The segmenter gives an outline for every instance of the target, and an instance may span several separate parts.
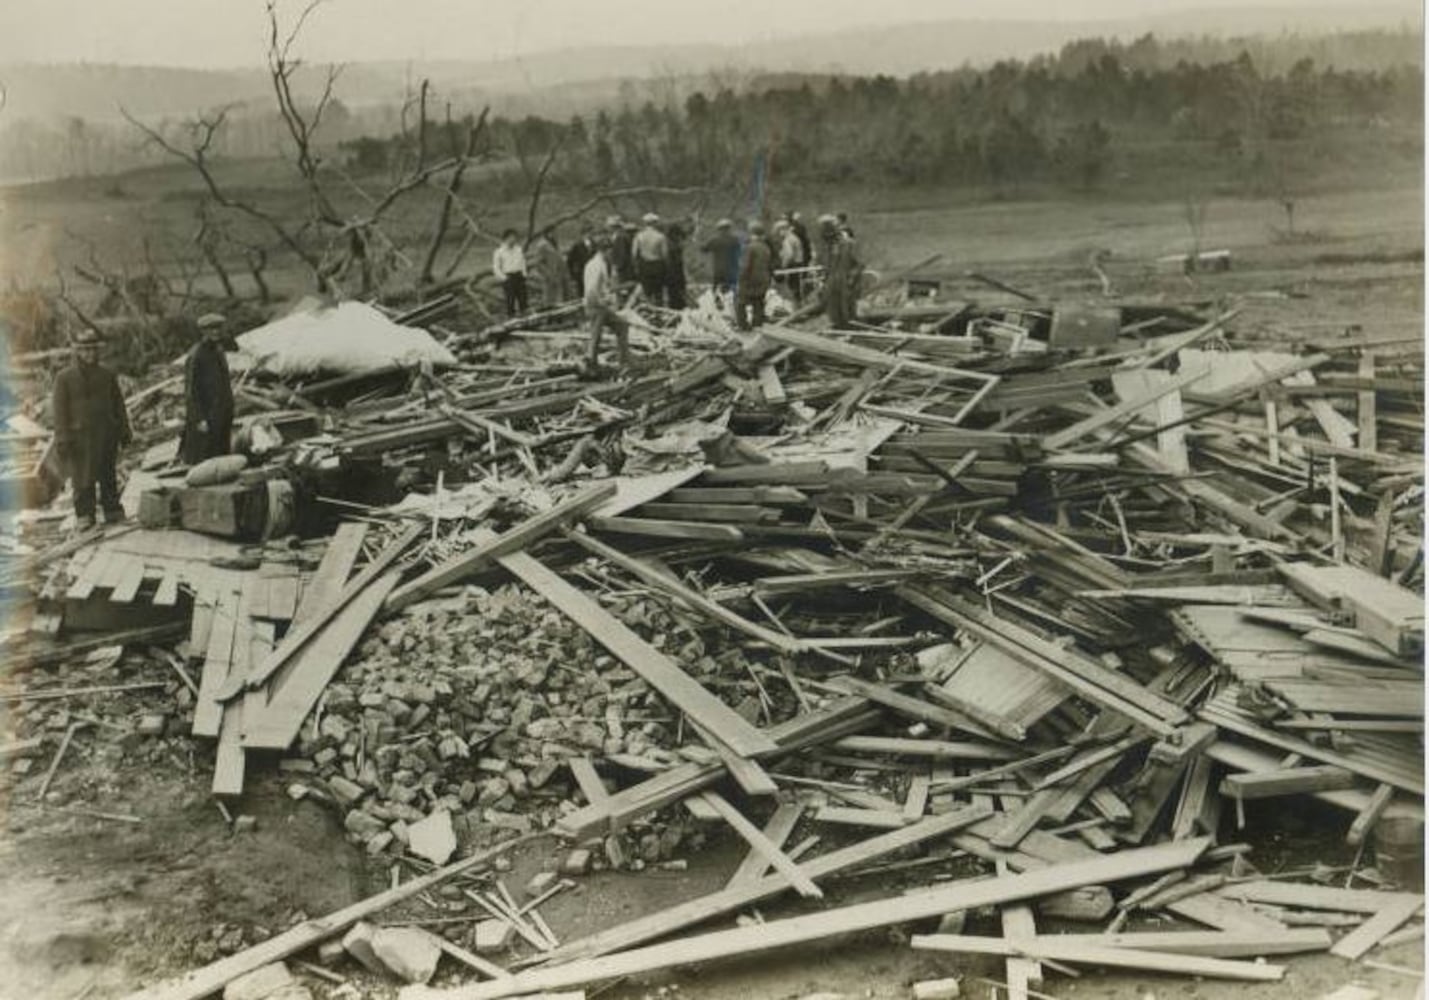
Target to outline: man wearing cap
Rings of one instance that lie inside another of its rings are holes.
[[[651,211],[642,217],[643,226],[633,238],[632,249],[634,272],[646,301],[657,306],[665,306],[665,286],[669,252],[668,238],[658,227],[661,218]]]
[[[826,270],[824,294],[827,313],[831,326],[837,329],[846,327],[855,316],[859,288],[862,281],[863,265],[859,258],[851,230],[841,226],[835,216],[823,216],[820,221],[823,250],[823,263]]]
[[[674,220],[667,226],[668,253],[665,290],[667,308],[681,310],[687,307],[687,285],[684,261],[684,244],[686,233],[683,223]]]
[[[125,515],[119,501],[116,464],[119,447],[133,440],[123,398],[115,373],[99,363],[100,345],[98,335],[86,329],[75,338],[74,363],[59,373],[53,387],[52,410],[55,448],[61,467],[73,483],[76,518],[81,529],[94,527],[96,511],[96,484],[106,523],[122,521]]]
[[[224,317],[215,313],[203,315],[197,322],[202,337],[185,359],[185,424],[180,445],[180,456],[188,465],[195,465],[209,458],[230,453],[230,440],[234,414],[234,399],[226,355],[223,347]]]
[[[772,280],[774,263],[773,251],[766,237],[763,222],[753,219],[748,226],[749,239],[743,250],[740,262],[736,300],[736,327],[743,331],[762,326],[765,318],[765,300]]]
[[[589,368],[593,372],[598,369],[600,342],[606,328],[612,328],[616,334],[620,365],[629,365],[628,325],[616,309],[618,291],[611,261],[611,242],[605,238],[597,242],[595,252],[586,264],[583,276],[583,305],[591,337]]]
[[[738,279],[740,259],[740,241],[734,233],[732,220],[722,217],[716,224],[716,233],[701,245],[702,251],[709,254],[711,259],[711,281],[715,292],[728,292],[734,288]]]

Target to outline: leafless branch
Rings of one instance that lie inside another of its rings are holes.
[[[534,179],[528,209],[527,229],[524,244],[529,244],[535,235],[538,210],[543,190],[547,177],[557,158],[565,142],[564,132],[551,147],[546,156]]]
[[[453,208],[459,194],[465,169],[475,154],[476,145],[481,134],[485,130],[490,106],[483,109],[477,121],[468,128],[465,145],[449,180],[441,205],[437,221],[418,278],[419,286],[431,283],[436,259],[448,233]]]

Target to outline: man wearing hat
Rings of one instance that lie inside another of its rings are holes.
[[[52,394],[52,414],[55,450],[61,467],[73,483],[76,518],[81,529],[94,527],[96,515],[96,484],[106,523],[122,521],[125,515],[119,501],[116,464],[119,447],[133,440],[123,397],[115,374],[99,362],[100,340],[96,333],[85,329],[74,340],[74,362],[57,375]]]
[[[668,237],[659,229],[660,216],[652,211],[642,217],[643,226],[633,238],[632,249],[634,272],[646,301],[657,306],[665,306],[665,287],[669,253]]]
[[[198,318],[201,339],[185,358],[185,423],[180,445],[180,458],[189,465],[195,465],[209,458],[230,453],[230,439],[234,416],[234,399],[223,341],[225,320],[221,314],[211,313]]]
[[[820,224],[825,272],[824,300],[830,325],[837,329],[845,328],[856,315],[858,294],[862,281],[863,268],[851,230],[842,225],[836,216],[827,215],[820,218]]]
[[[764,224],[757,219],[751,221],[748,228],[749,238],[740,260],[738,287],[736,297],[736,327],[744,331],[762,326],[765,318],[765,301],[772,279],[774,267],[773,251],[766,237]]]
[[[702,251],[709,254],[711,259],[711,281],[715,292],[728,292],[734,288],[738,279],[740,256],[740,241],[734,233],[732,220],[722,217],[716,224],[716,233],[701,245]]]
[[[584,268],[595,252],[595,235],[589,223],[583,225],[580,239],[573,243],[566,254],[566,261],[570,277],[577,297],[584,297]]]
[[[627,226],[619,215],[611,215],[607,221],[610,248],[609,261],[616,280],[622,287],[631,284],[635,279],[633,264],[633,229]]]

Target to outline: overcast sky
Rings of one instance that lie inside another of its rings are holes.
[[[303,37],[303,55],[322,62],[385,59],[489,59],[588,45],[713,42],[728,44],[880,24],[960,18],[1095,20],[1188,9],[1301,6],[1304,0],[1159,0],[1000,0],[995,5],[977,0],[326,0]],[[0,0],[0,62],[80,61],[213,67],[261,64],[264,41],[264,0]],[[279,10],[294,17],[307,0],[279,0]]]

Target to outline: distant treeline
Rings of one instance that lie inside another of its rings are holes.
[[[555,178],[573,186],[615,188],[646,184],[723,188],[781,182],[979,185],[1008,190],[1033,180],[1092,190],[1117,173],[1139,167],[1186,173],[1202,162],[1218,166],[1248,193],[1267,194],[1310,179],[1344,153],[1417,162],[1422,144],[1424,70],[1409,62],[1380,70],[1341,71],[1303,58],[1282,72],[1265,72],[1247,51],[1226,62],[1161,65],[1176,48],[1148,38],[1126,45],[1092,40],[1069,45],[1057,57],[894,79],[888,76],[803,78],[741,91],[694,92],[680,104],[647,102],[560,123],[536,117],[492,120],[490,147],[516,153],[522,166],[508,174],[513,196],[530,179],[531,165],[559,146]],[[381,169],[411,141],[397,137],[361,139],[344,146],[355,168]]]
[[[1092,189],[1128,172],[1140,176],[1207,163],[1260,188],[1284,184],[1289,174],[1319,171],[1349,148],[1373,162],[1414,158],[1423,117],[1422,34],[1407,30],[1235,39],[1197,38],[1075,41],[1044,57],[911,76],[907,79],[762,73],[719,82],[684,77],[622,83],[619,101],[608,111],[573,118],[504,118],[495,106],[482,152],[499,167],[484,174],[494,197],[519,196],[551,148],[560,146],[550,182],[583,189],[654,184],[730,188],[771,181],[978,185],[1013,189],[1031,180]],[[166,161],[128,123],[81,118],[0,118],[0,178],[14,180],[114,173]],[[338,102],[325,114],[318,144],[356,171],[389,172],[411,158],[414,129],[402,130],[400,104],[346,106]],[[282,149],[287,131],[274,111],[246,89],[214,145],[216,157],[270,158]],[[429,106],[434,119],[450,110],[458,123],[475,108],[461,106],[461,90],[450,85]],[[173,118],[152,124],[182,142],[183,122]],[[428,134],[447,144],[441,123]]]

